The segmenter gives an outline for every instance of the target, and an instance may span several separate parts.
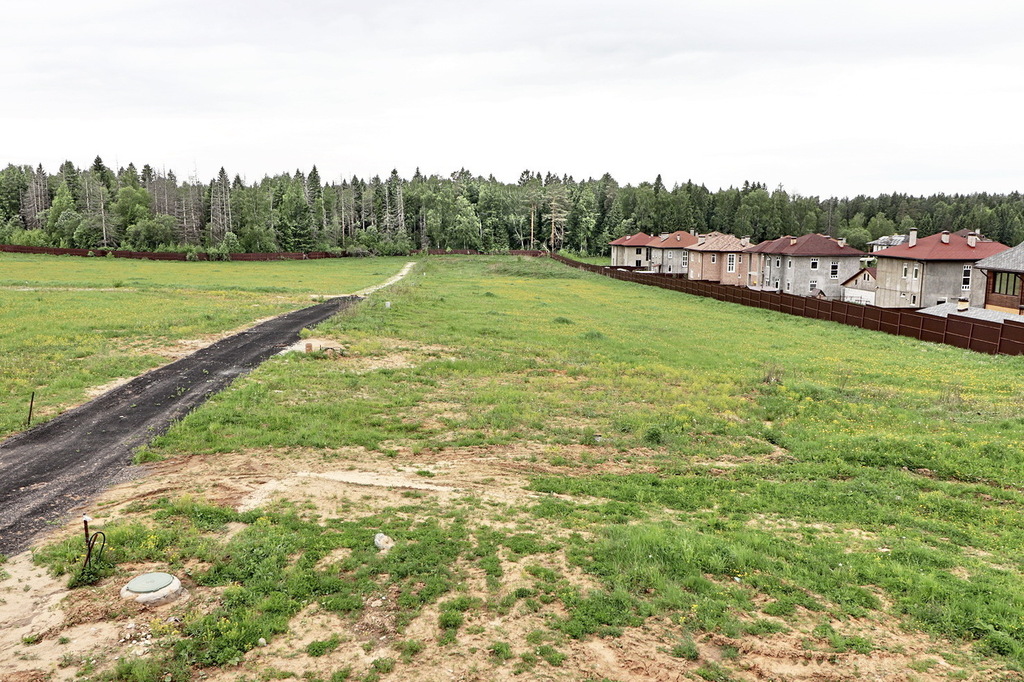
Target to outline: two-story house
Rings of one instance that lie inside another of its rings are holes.
[[[921,308],[955,301],[966,297],[972,307],[982,307],[985,297],[985,276],[974,268],[976,262],[1010,249],[1006,245],[986,239],[975,233],[952,233],[945,231],[918,240],[916,230],[911,230],[906,243],[881,250],[873,254],[877,259],[877,277],[876,306],[891,308]]]
[[[842,284],[861,269],[861,259],[865,253],[846,244],[845,239],[838,239],[819,234],[807,234],[799,237],[787,236],[761,243],[746,250],[754,262],[751,266],[748,286],[762,290],[783,292],[804,296],[824,295],[828,299],[842,299]]]
[[[1018,315],[1024,315],[1024,263],[1024,242],[995,255],[976,261],[974,269],[983,273],[986,278],[984,304],[985,309]]]
[[[842,301],[867,305],[874,305],[877,288],[877,267],[863,267],[851,277],[841,283]]]
[[[649,269],[658,273],[678,275],[685,275],[688,271],[689,254],[687,248],[698,243],[698,237],[686,231],[677,231],[672,233],[664,233],[651,239],[649,243],[651,254]]]
[[[697,235],[697,242],[687,248],[688,254],[688,263],[687,278],[693,280],[708,281],[737,286],[745,286],[750,258],[744,251],[749,245],[749,237],[740,238],[718,232],[712,232],[707,234]]]
[[[650,264],[651,252],[648,246],[652,239],[650,235],[640,232],[639,233],[622,237],[610,242],[611,250],[611,266],[617,266],[646,267]]]

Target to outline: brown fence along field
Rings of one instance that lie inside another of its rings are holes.
[[[102,257],[112,254],[116,258],[151,260],[184,261],[188,260],[188,254],[180,252],[140,252],[99,248],[91,249],[83,249],[10,245],[0,245],[0,252],[51,255],[89,256]],[[262,261],[318,259],[346,257],[325,252],[278,252],[274,253],[233,253],[228,255],[231,261]],[[210,260],[206,253],[198,252],[193,255],[193,259],[202,261]]]
[[[702,281],[694,281],[672,275],[639,273],[610,266],[590,265],[552,254],[552,258],[569,266],[622,280],[795,315],[834,322],[958,347],[991,354],[1024,355],[1024,321],[1009,320],[1001,323],[951,314],[945,318],[903,309],[892,309],[833,300],[821,300],[784,293],[757,291],[740,287]]]

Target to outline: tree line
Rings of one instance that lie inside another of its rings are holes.
[[[849,198],[803,196],[754,182],[713,192],[690,181],[667,188],[660,175],[652,182],[620,185],[610,174],[578,181],[571,176],[525,171],[514,184],[460,170],[446,177],[417,173],[405,180],[395,170],[387,177],[353,178],[324,183],[317,169],[280,174],[250,183],[221,169],[209,183],[193,177],[181,182],[174,172],[130,164],[114,171],[98,157],[84,170],[67,161],[52,175],[41,167],[9,165],[0,172],[0,244],[212,253],[323,251],[356,255],[396,255],[423,248],[485,250],[548,249],[595,255],[608,253],[608,241],[634,232],[717,231],[751,237],[753,242],[814,232],[843,237],[859,249],[880,236],[917,229],[922,236],[945,230],[971,229],[1011,246],[1024,241],[1024,199],[1019,193],[913,196],[899,193]]]

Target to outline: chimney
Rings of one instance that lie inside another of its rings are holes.
[[[748,236],[744,236],[740,238],[740,246],[742,247],[746,247],[750,245],[750,237]]]
[[[790,236],[790,244],[791,246],[796,244],[798,238]]]
[[[966,298],[960,297],[957,302],[957,312],[962,313],[967,311],[969,307],[969,300]]]
[[[940,238],[942,243],[946,244],[950,243],[950,232],[947,230],[941,232]]]
[[[915,247],[917,240],[917,229],[912,227],[909,231],[908,247]]]
[[[844,237],[840,237],[837,241],[839,247],[842,248],[846,246],[846,238]]]
[[[707,235],[701,234],[702,235],[698,235],[698,237],[697,246],[702,245],[705,243]]]
[[[691,228],[690,233],[691,235],[696,236],[696,230],[695,228]]]
[[[978,240],[978,236],[976,232],[972,232],[967,235],[967,243],[970,248],[975,248]]]
[[[669,233],[665,232],[661,232],[659,236],[664,240],[665,238],[666,240],[669,235]]]

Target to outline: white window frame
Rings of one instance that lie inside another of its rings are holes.
[[[727,254],[727,273],[736,273],[736,254],[729,253],[731,254]]]
[[[909,269],[909,264],[907,263],[903,263],[902,272],[902,278],[906,279],[907,277],[908,279]]]
[[[818,283],[816,279],[812,279],[810,280],[809,281],[809,291],[812,291],[818,288]]]
[[[787,281],[785,287],[786,291],[790,291],[791,289],[791,281]]]
[[[668,253],[668,259],[673,259],[673,251],[669,250]]]
[[[819,266],[819,259],[817,258],[810,258],[810,262],[809,266],[811,270],[817,270]]]
[[[830,266],[830,274],[829,276],[831,280],[838,280],[839,278],[840,265],[839,261],[831,261]]]
[[[963,269],[962,285],[961,287],[962,291],[970,291],[971,287],[971,279],[973,267],[972,264],[964,264]]]
[[[793,261],[792,258],[788,258],[790,259],[787,259],[787,269],[792,269],[793,265]]]
[[[688,264],[688,251],[682,251],[681,254],[681,264],[680,262],[681,267],[686,267]]]
[[[915,264],[913,268],[912,278],[913,280],[917,280],[919,279],[920,269],[920,265],[916,263]]]
[[[717,263],[717,255],[716,253],[712,253],[711,256],[711,263],[713,264]]]

